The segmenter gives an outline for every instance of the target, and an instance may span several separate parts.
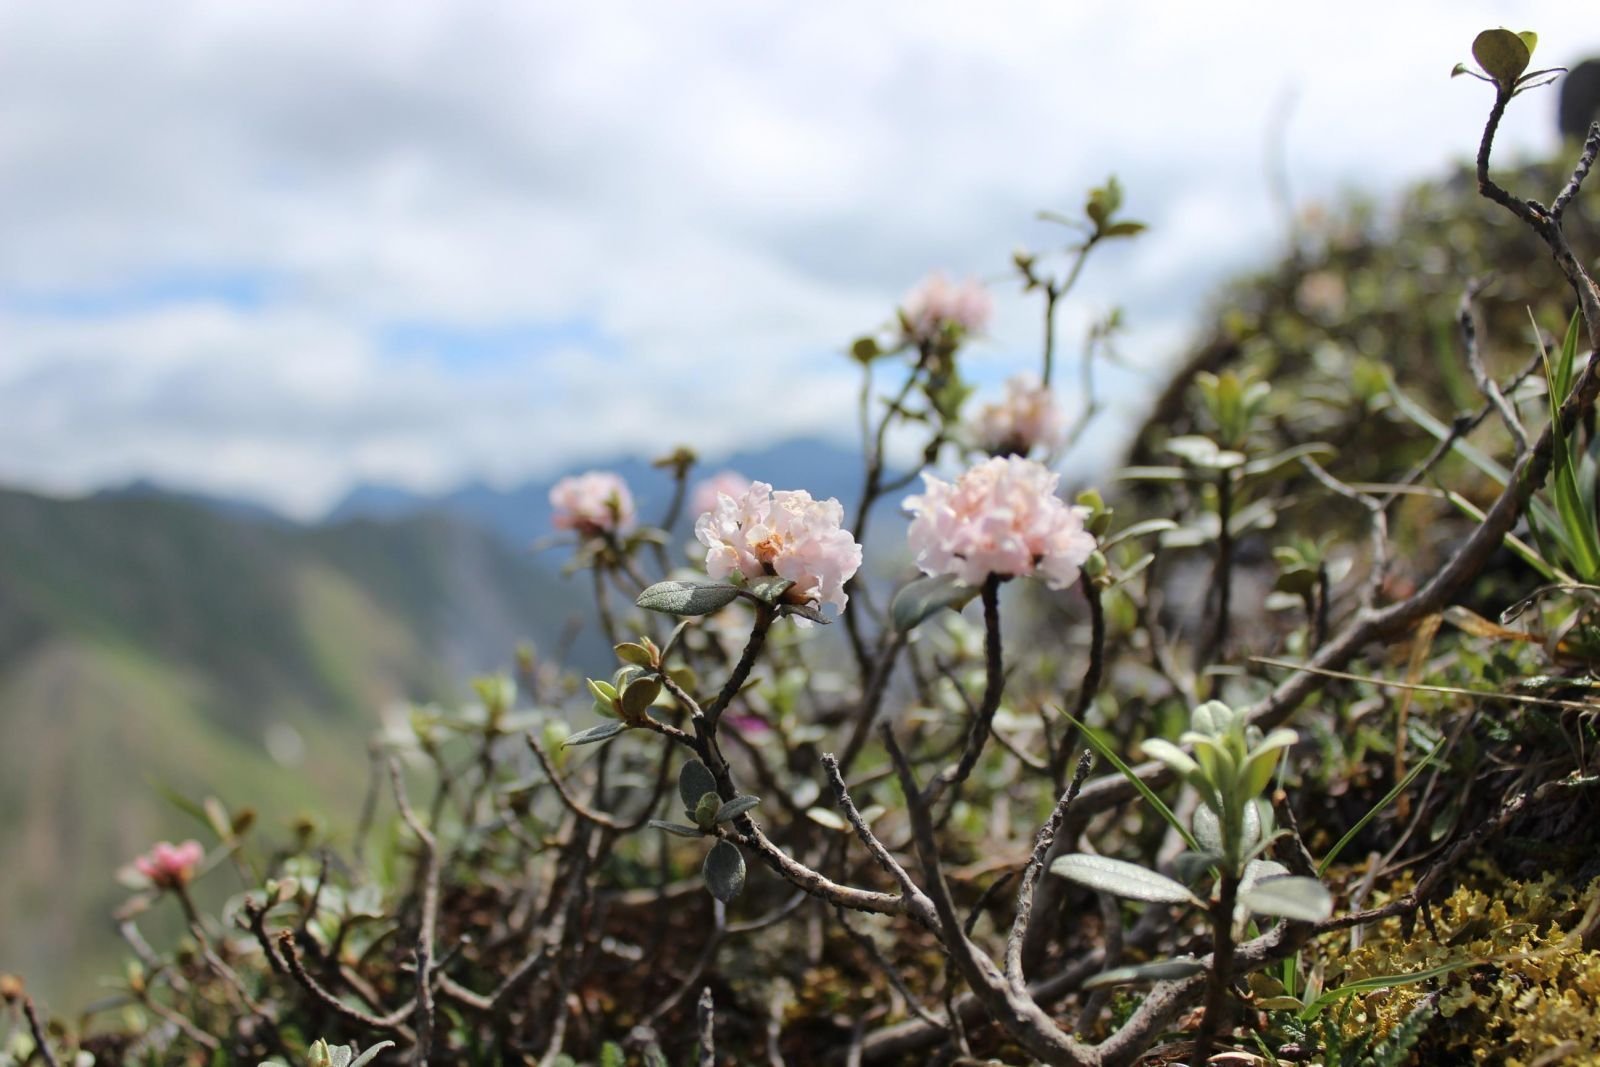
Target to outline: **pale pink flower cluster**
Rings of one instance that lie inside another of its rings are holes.
[[[1052,391],[1033,376],[1024,374],[1007,381],[1004,400],[984,405],[973,420],[973,433],[978,445],[992,454],[1014,454],[1026,456],[1036,448],[1047,453],[1062,445],[1066,432],[1066,417]]]
[[[1039,577],[1055,590],[1072,585],[1097,543],[1084,527],[1085,509],[1070,507],[1054,494],[1059,476],[1036,462],[1014,456],[990,458],[967,471],[953,484],[924,472],[925,492],[907,499],[904,506],[914,514],[907,536],[918,567],[929,575],[950,574],[968,585],[979,586],[990,575]]]
[[[177,845],[165,841],[157,843],[150,851],[134,860],[134,868],[157,888],[180,888],[189,882],[204,856],[204,849],[198,841],[189,840]]]
[[[693,491],[691,502],[691,513],[697,516],[713,510],[717,507],[719,494],[737,498],[742,496],[750,487],[752,481],[736,471],[725,469],[697,483]]]
[[[714,508],[699,516],[695,529],[696,539],[707,548],[706,565],[709,576],[720,579],[736,573],[749,580],[772,575],[794,582],[785,597],[792,602],[815,605],[830,604],[842,611],[848,602],[843,587],[861,565],[862,549],[842,527],[843,507],[835,498],[817,502],[805,491],[773,491],[770,484],[757,481],[739,496],[722,495]]]
[[[549,500],[555,511],[552,521],[555,528],[574,530],[585,536],[625,532],[633,526],[636,516],[633,498],[625,482],[617,474],[601,471],[593,471],[561,479],[550,489]]]
[[[935,273],[916,286],[904,299],[901,310],[907,340],[916,343],[937,342],[943,335],[947,325],[954,325],[964,334],[979,334],[985,330],[993,312],[993,301],[987,290],[976,279],[952,284],[943,274]]]

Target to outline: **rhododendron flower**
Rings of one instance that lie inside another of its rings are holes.
[[[625,532],[633,526],[636,516],[634,501],[626,484],[619,476],[611,472],[591,471],[581,475],[562,478],[550,489],[549,500],[554,509],[553,524],[557,529],[572,529],[587,537]]]
[[[158,843],[147,853],[134,860],[134,868],[156,887],[169,889],[178,888],[188,883],[204,856],[204,849],[198,841],[189,840],[177,845],[164,841]]]
[[[985,330],[993,312],[992,298],[985,288],[975,280],[954,284],[936,272],[914,288],[904,299],[901,310],[906,339],[918,344],[935,342],[943,336],[947,326],[953,325],[966,334],[978,334]]]
[[[1085,509],[1069,506],[1054,494],[1059,476],[1035,461],[1014,456],[990,458],[969,470],[953,484],[924,472],[925,491],[903,502],[914,517],[907,534],[918,567],[928,575],[950,574],[968,585],[979,586],[990,576],[1038,576],[1054,589],[1066,588],[1077,580],[1083,564],[1097,545],[1084,526]]]
[[[697,516],[713,510],[717,507],[719,494],[735,498],[741,497],[750,487],[752,481],[734,470],[723,470],[696,484],[691,500],[692,514]]]
[[[842,529],[843,508],[835,498],[817,502],[805,491],[773,491],[769,483],[754,482],[739,496],[720,495],[715,507],[698,518],[695,529],[696,539],[707,548],[706,565],[709,576],[720,579],[736,572],[747,580],[774,575],[795,583],[784,595],[789,602],[809,605],[830,604],[842,611],[848,602],[843,587],[861,565],[863,551],[848,531]]]
[[[1025,456],[1035,448],[1048,452],[1060,446],[1065,439],[1066,427],[1065,416],[1052,391],[1033,376],[1024,374],[1007,381],[1005,399],[995,403],[984,405],[973,420],[973,433],[977,444],[992,454],[1015,454]]]

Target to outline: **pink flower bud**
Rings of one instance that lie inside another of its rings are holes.
[[[198,841],[189,840],[177,845],[164,841],[158,843],[147,853],[134,860],[134,868],[157,888],[166,889],[175,889],[187,884],[204,857],[204,849]]]
[[[990,576],[1037,576],[1055,590],[1072,585],[1097,543],[1084,527],[1085,509],[1070,507],[1054,494],[1059,476],[1036,462],[1014,456],[991,458],[970,469],[953,484],[924,472],[925,493],[907,498],[904,506],[914,515],[907,536],[918,567],[928,575],[951,574],[968,585],[979,586]]]
[[[634,502],[626,483],[612,472],[592,471],[584,474],[560,479],[550,491],[549,500],[554,509],[553,524],[557,529],[571,529],[586,537],[627,532],[637,521]]]
[[[706,565],[709,576],[720,579],[736,572],[748,580],[773,575],[794,582],[785,599],[810,605],[829,604],[842,611],[848,602],[843,587],[861,565],[862,551],[849,532],[842,529],[843,509],[837,500],[816,501],[805,491],[773,491],[769,483],[755,482],[740,496],[720,495],[714,508],[700,516],[695,527],[696,539],[707,548]]]
[[[942,338],[947,326],[955,326],[961,334],[980,334],[986,329],[993,312],[992,298],[984,287],[974,279],[953,285],[940,273],[934,273],[909,292],[902,303],[901,311],[907,340],[919,344],[936,342]]]
[[[751,485],[750,479],[732,470],[723,470],[701,481],[695,486],[691,500],[691,514],[698,516],[714,510],[717,506],[719,494],[735,498],[742,497]]]
[[[1025,456],[1037,448],[1047,454],[1063,444],[1066,432],[1066,419],[1052,392],[1031,375],[1020,375],[1007,382],[1005,398],[1000,402],[984,405],[973,419],[972,428],[975,441],[984,450],[997,455],[1015,454]]]

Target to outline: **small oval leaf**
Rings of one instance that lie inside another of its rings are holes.
[[[709,890],[715,898],[726,904],[738,896],[744,887],[746,872],[742,854],[732,842],[720,839],[707,855],[703,867],[703,876]]]
[[[660,582],[646,588],[637,598],[636,605],[644,609],[682,616],[696,616],[710,614],[726,606],[739,596],[739,590],[732,585],[707,579],[697,580],[675,580]]]
[[[1096,890],[1128,899],[1160,903],[1198,903],[1186,887],[1170,878],[1132,863],[1101,856],[1077,854],[1059,858],[1050,867],[1052,873]]]
[[[716,779],[707,766],[697,759],[691,759],[685,762],[681,770],[678,782],[680,797],[687,812],[693,813],[702,797],[707,793],[717,793]]]
[[[751,795],[740,795],[718,807],[715,816],[715,822],[720,824],[729,822],[756,807],[761,802],[758,797]]]
[[[682,824],[659,820],[650,820],[648,825],[653,828],[682,837],[691,838],[698,838],[704,835],[698,828]]]
[[[1529,46],[1518,34],[1503,28],[1482,31],[1475,39],[1472,46],[1472,54],[1482,69],[1506,90],[1511,89],[1530,63],[1531,55]]]
[[[891,604],[892,625],[900,632],[907,632],[938,612],[947,608],[958,611],[978,594],[978,588],[960,582],[951,575],[939,575],[919,578],[909,583],[897,592]]]
[[[610,721],[569,736],[563,743],[564,747],[602,742],[610,740],[628,728],[627,724],[619,721]]]
[[[1258,881],[1240,894],[1240,903],[1254,913],[1308,922],[1316,922],[1328,918],[1332,914],[1333,902],[1330,892],[1316,879],[1302,876],[1284,876]]]
[[[1180,959],[1159,960],[1144,964],[1116,968],[1097,974],[1084,982],[1082,988],[1091,989],[1128,983],[1176,980],[1189,977],[1205,971],[1206,967],[1196,959]]]

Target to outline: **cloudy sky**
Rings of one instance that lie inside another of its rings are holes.
[[[1329,198],[1343,187],[1390,188],[1472,150],[1487,106],[1487,87],[1445,77],[1480,28],[1504,23],[1541,32],[1544,65],[1600,51],[1600,28],[1583,2],[1275,3],[903,3],[676,0],[670,3],[176,2],[0,3],[0,482],[69,493],[139,477],[259,499],[312,516],[359,479],[439,489],[473,477],[504,483],[612,454],[691,442],[710,452],[801,434],[849,435],[857,379],[842,351],[852,337],[886,322],[900,296],[931,268],[993,281],[1001,310],[977,369],[989,384],[1035,360],[1037,315],[1006,275],[1012,248],[1059,245],[1064,234],[1034,220],[1038,208],[1078,209],[1084,190],[1115,171],[1150,233],[1097,259],[1066,318],[1068,336],[1112,303],[1127,307],[1133,327],[1123,349],[1148,371],[1118,378],[1119,404],[1129,409],[1179,346],[1204,294],[1232,270],[1268,257],[1283,239],[1264,160],[1275,115],[1287,114],[1283,152],[1297,201]],[[1501,144],[1534,153],[1553,148],[1554,91],[1515,104]]]

